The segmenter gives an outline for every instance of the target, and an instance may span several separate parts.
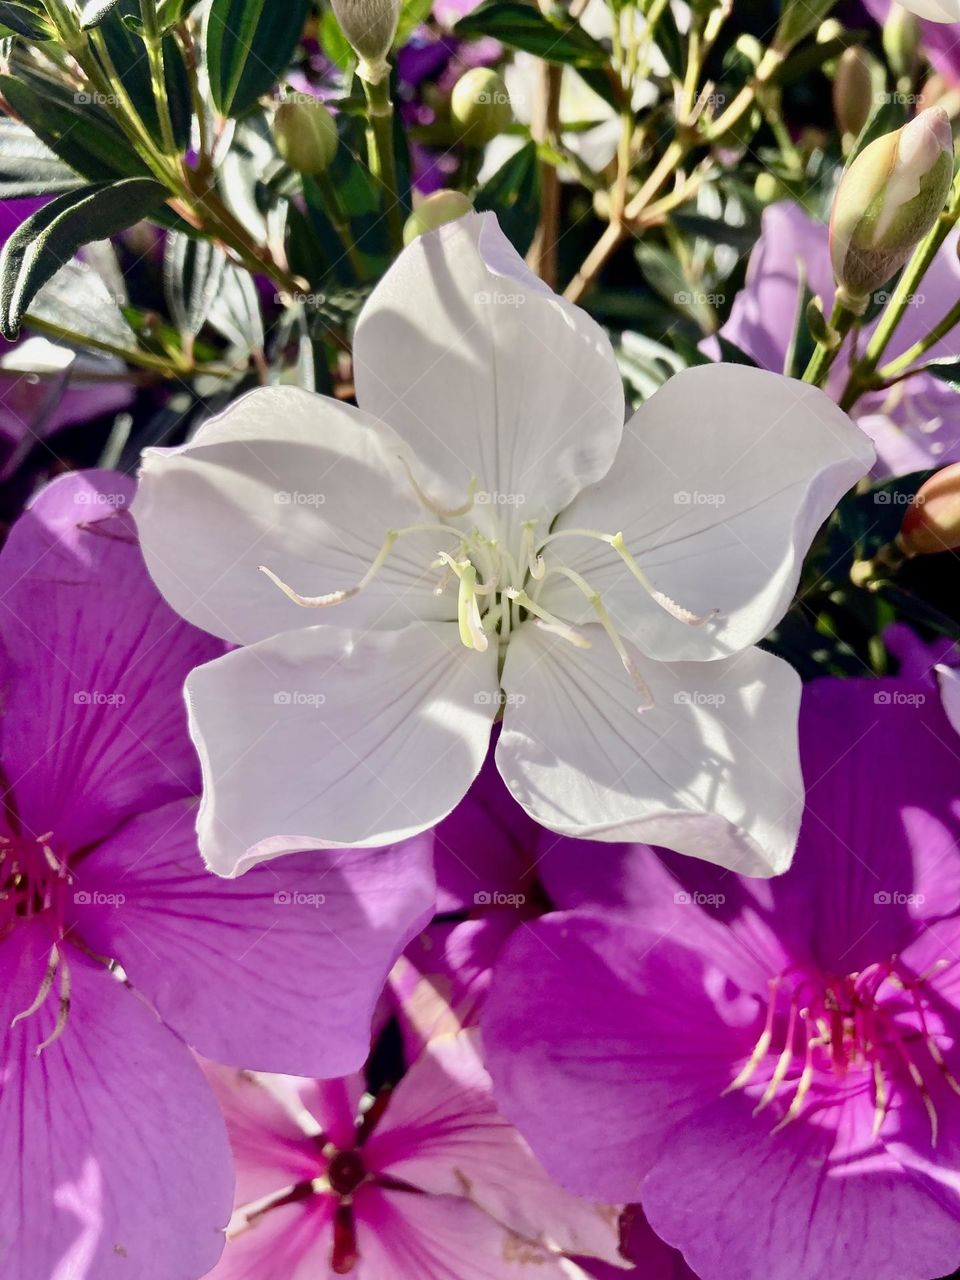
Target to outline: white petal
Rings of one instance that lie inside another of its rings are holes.
[[[950,723],[955,730],[960,734],[960,670],[943,664],[938,664],[935,669],[937,679],[944,711]]]
[[[496,645],[483,654],[463,648],[456,624],[416,624],[393,631],[354,632],[320,625],[278,635],[193,670],[186,684],[191,734],[199,751],[204,775],[204,797],[198,820],[201,853],[213,871],[231,877],[262,861],[293,850],[387,845],[433,826],[459,803],[483,763],[498,702]]]
[[[264,564],[303,596],[321,595],[355,586],[379,552],[388,531],[432,519],[418,502],[400,457],[406,450],[390,431],[350,406],[285,385],[254,391],[205,424],[190,443],[178,449],[147,449],[134,509],[148,569],[171,606],[195,624],[228,640],[250,643],[285,630],[330,621],[339,626],[403,626],[414,617],[447,618],[455,615],[455,595],[433,596],[438,574],[429,568],[439,546],[448,549],[452,541],[434,533],[400,538],[380,574],[363,594],[323,611],[299,607],[259,570]]]
[[[622,448],[608,476],[579,497],[557,522],[557,528],[594,528],[612,534],[622,531],[628,549],[654,587],[689,613],[709,620],[693,627],[656,604],[617,555],[605,544],[572,537],[557,540],[547,551],[585,576],[635,643],[647,655],[664,660],[713,660],[739,651],[762,639],[787,610],[796,588],[804,556],[814,536],[841,496],[870,468],[874,452],[868,439],[824,393],[791,379],[743,366],[714,365],[687,370],[670,379],[637,413],[625,429]],[[591,616],[583,596],[561,578],[550,578],[541,598],[547,609],[572,619]]]
[[[510,641],[502,682],[507,695],[504,724],[497,749],[497,766],[516,799],[538,822],[562,834],[599,840],[652,843],[705,859],[742,874],[768,876],[787,869],[794,849],[804,801],[796,735],[801,682],[787,663],[755,648],[720,662],[663,664],[637,657],[637,667],[653,698],[652,708],[639,712],[641,698],[601,628],[586,628],[593,647],[583,651],[531,624],[524,624]]]
[[[420,461],[445,479],[444,505],[463,503],[471,479],[476,478],[482,495],[474,512],[481,521],[491,507],[512,522],[536,518],[549,523],[582,487],[604,475],[613,460],[623,428],[624,404],[621,381],[606,333],[584,312],[560,299],[530,273],[501,232],[493,215],[470,215],[419,238],[404,251],[372,294],[357,325],[354,363],[360,407],[394,427]]]
[[[899,0],[901,6],[919,17],[942,23],[951,23],[960,22],[960,0]]]

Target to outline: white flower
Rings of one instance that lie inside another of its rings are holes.
[[[901,7],[922,18],[937,22],[945,23],[960,22],[960,0],[899,0]]]
[[[504,710],[496,763],[517,800],[540,822],[558,832],[604,840],[650,841],[758,875],[780,872],[792,856],[803,798],[795,738],[800,684],[789,665],[753,646],[783,614],[794,594],[805,548],[842,493],[870,467],[873,454],[867,439],[820,390],[738,365],[701,367],[675,376],[623,428],[624,391],[603,329],[532,276],[489,215],[472,215],[421,237],[406,249],[374,292],[356,328],[355,369],[359,409],[289,387],[262,389],[238,400],[180,449],[146,451],[136,512],[149,569],[171,605],[197,625],[244,646],[193,672],[187,685],[191,730],[203,763],[206,790],[198,827],[205,860],[220,874],[233,875],[267,858],[295,849],[384,845],[427,829],[453,809],[481,767],[497,712]]]

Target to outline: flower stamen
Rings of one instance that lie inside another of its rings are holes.
[[[592,647],[591,641],[569,625],[537,604],[523,589],[508,588],[503,594],[510,600],[536,617],[544,629],[558,635],[579,649],[587,649]]]
[[[389,530],[379,551],[368,569],[357,584],[351,587],[316,596],[305,596],[295,590],[267,566],[259,565],[259,569],[294,603],[305,608],[324,608],[337,605],[365,590],[376,578],[389,557],[395,543],[402,537],[421,532],[442,532],[462,540],[462,531],[446,525],[420,524],[397,530]]]
[[[654,699],[634,660],[629,653],[600,596],[579,573],[565,566],[556,566],[552,571],[564,576],[578,588],[588,601],[617,653],[625,670],[642,699],[637,713],[641,713],[654,707]]]

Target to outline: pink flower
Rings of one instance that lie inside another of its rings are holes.
[[[164,603],[147,575],[127,508],[135,487],[125,476],[94,472],[64,476],[44,490],[14,528],[0,558],[0,630],[3,695],[0,851],[0,1275],[8,1280],[194,1280],[217,1260],[230,1211],[232,1176],[227,1134],[210,1090],[184,1042],[223,1061],[333,1074],[356,1068],[366,1057],[372,1008],[396,953],[430,914],[434,893],[429,849],[418,842],[348,860],[332,850],[321,863],[295,855],[239,882],[227,883],[205,873],[197,851],[193,817],[200,773],[187,733],[181,687],[189,669],[224,652],[223,644],[179,620]]]
[[[227,1250],[208,1280],[322,1280],[348,1274],[356,1280],[507,1280],[511,1277],[566,1280],[577,1274],[565,1255],[584,1255],[626,1267],[618,1251],[618,1212],[573,1197],[551,1183],[520,1136],[494,1109],[490,1079],[481,1062],[475,1033],[466,1031],[432,1041],[394,1090],[381,1092],[365,1109],[359,1106],[364,1086],[361,1077],[322,1082],[208,1069],[228,1123],[238,1169],[237,1209]]]

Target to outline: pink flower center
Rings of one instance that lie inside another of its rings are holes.
[[[34,839],[21,836],[0,835],[0,943],[9,936],[20,922],[40,917],[50,930],[51,946],[48,963],[34,1000],[12,1020],[14,1025],[36,1014],[46,1003],[56,983],[58,987],[57,1019],[54,1029],[36,1048],[38,1055],[57,1040],[65,1029],[70,1009],[70,972],[62,947],[67,894],[73,878],[66,863],[57,857],[51,844],[52,832]]]
[[[49,912],[62,922],[66,892],[73,879],[66,864],[58,858],[51,845],[52,832],[35,839],[19,836],[0,836],[0,941],[9,934],[19,921]]]
[[[761,1090],[754,1116],[776,1099],[790,1102],[773,1133],[798,1118],[809,1100],[838,1099],[841,1083],[850,1077],[871,1089],[874,1106],[874,1137],[879,1132],[888,1111],[892,1089],[899,1088],[920,1097],[930,1123],[932,1145],[936,1146],[939,1126],[937,1111],[928,1087],[928,1075],[938,1073],[958,1095],[960,1085],[945,1060],[941,1039],[953,1043],[933,1016],[927,980],[948,962],[943,961],[925,975],[913,975],[896,958],[841,977],[789,969],[771,981],[765,1022],[753,1052],[726,1092],[751,1086],[751,1092]]]

